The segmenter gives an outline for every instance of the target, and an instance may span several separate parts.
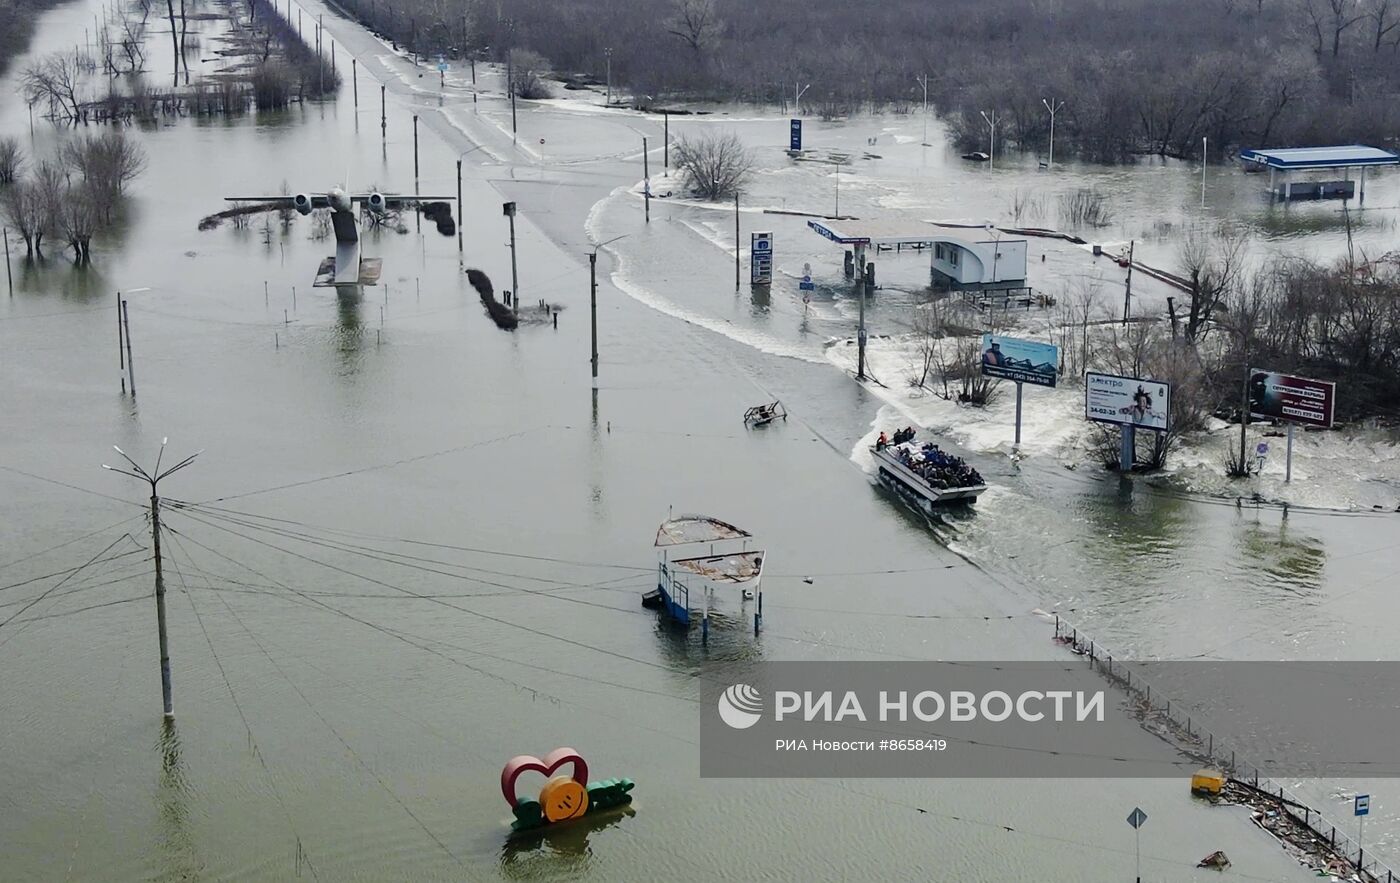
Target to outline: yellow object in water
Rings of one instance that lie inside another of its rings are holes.
[[[1191,792],[1197,794],[1219,795],[1223,789],[1226,781],[1225,775],[1220,770],[1205,768],[1196,772],[1191,779]]]

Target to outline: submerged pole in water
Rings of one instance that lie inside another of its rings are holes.
[[[126,363],[124,351],[123,311],[122,304],[121,292],[117,291],[117,297],[118,301],[117,306],[117,322],[118,332],[119,372],[122,393],[125,394],[127,382],[125,373],[126,369]]]
[[[418,116],[414,113],[413,118],[414,160],[415,183],[419,176],[419,151],[418,128]]]
[[[591,364],[592,386],[595,392],[597,388],[598,368],[597,306],[597,294],[596,267],[597,253],[596,249],[589,254],[590,270],[590,305],[591,327]]]
[[[352,84],[354,108],[358,110],[358,93],[357,70],[357,60],[352,55]]]
[[[1016,381],[1015,424],[1014,442],[1015,446],[1019,447],[1021,440],[1022,414],[1022,405],[1023,383],[1020,381]]]
[[[126,366],[131,395],[135,396],[136,390],[134,379],[134,362],[132,357],[131,340],[129,325],[129,311],[127,302],[124,298],[120,304],[122,323],[125,334]]]
[[[1294,424],[1288,423],[1286,432],[1285,484],[1291,482],[1291,470],[1293,450],[1294,432]]]
[[[737,190],[734,197],[735,219],[735,288],[736,294],[740,289],[740,222],[739,195]]]
[[[649,223],[650,216],[649,207],[651,195],[650,191],[649,170],[648,141],[647,137],[643,135],[644,187],[644,210],[646,223]]]
[[[381,83],[381,130],[382,140],[387,139],[387,123],[385,91],[385,86]]]
[[[13,297],[13,287],[12,270],[10,264],[10,253],[8,239],[8,228],[4,228],[4,246],[7,275],[7,280],[9,288],[9,295]]]
[[[462,262],[463,251],[464,247],[463,240],[463,226],[464,220],[462,204],[462,158],[459,156],[456,162],[457,182],[457,236],[459,251],[459,269]]]

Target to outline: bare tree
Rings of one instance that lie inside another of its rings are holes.
[[[1239,283],[1244,257],[1245,240],[1241,232],[1222,226],[1213,232],[1197,228],[1189,229],[1182,243],[1179,258],[1181,271],[1189,286],[1189,305],[1186,318],[1185,339],[1193,343],[1204,333],[1216,309],[1221,306],[1224,299]]]
[[[715,0],[677,0],[676,7],[672,17],[666,23],[667,32],[681,39],[698,55],[717,41],[723,30],[723,24],[718,15]]]
[[[45,57],[22,73],[21,80],[27,101],[32,105],[42,100],[48,101],[52,115],[76,121],[82,117],[81,103],[77,95],[80,73],[79,66],[71,55],[55,52]]]
[[[1360,0],[1304,0],[1304,9],[1311,25],[1314,36],[1315,50],[1320,56],[1324,50],[1324,39],[1330,39],[1332,58],[1338,57],[1343,33],[1366,17],[1367,12],[1361,8]]]
[[[550,72],[549,62],[539,53],[526,49],[512,49],[509,53],[511,75],[511,88],[516,96],[527,99],[538,99],[549,98],[551,94],[546,79]]]
[[[752,170],[754,162],[752,154],[733,132],[720,134],[707,134],[695,139],[682,138],[673,145],[677,166],[685,177],[689,188],[706,199],[715,200],[733,195],[741,191]]]
[[[1395,0],[1369,0],[1364,13],[1370,21],[1371,32],[1373,39],[1373,52],[1379,52],[1384,41],[1400,24],[1400,17],[1397,13]]]
[[[84,264],[90,262],[90,242],[100,223],[100,214],[89,185],[68,186],[59,198],[55,207],[54,218],[55,231],[62,236],[73,250],[75,263]]]
[[[24,160],[24,155],[17,139],[12,137],[0,138],[0,184],[10,184],[16,181],[21,171]]]

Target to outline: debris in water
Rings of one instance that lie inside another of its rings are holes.
[[[1231,865],[1231,862],[1223,851],[1218,850],[1203,858],[1197,865],[1198,868],[1212,868],[1222,871]]]

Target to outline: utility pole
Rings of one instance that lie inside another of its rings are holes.
[[[514,220],[516,213],[516,202],[508,202],[503,204],[503,212],[509,219],[510,240],[509,244],[511,255],[512,289],[512,305],[514,312],[518,314],[518,310],[520,299],[518,284],[515,227]]]
[[[10,263],[10,254],[8,238],[8,228],[4,228],[3,234],[4,236],[4,246],[7,275],[7,280],[9,288],[9,295],[13,297],[13,286],[12,271]]]
[[[734,198],[735,216],[735,240],[736,244],[735,253],[735,290],[737,294],[740,290],[740,222],[739,193],[736,191]]]
[[[126,394],[126,364],[124,348],[123,311],[121,292],[117,291],[117,322],[118,332],[119,372],[122,395]]]
[[[418,117],[415,113],[412,118],[413,124],[415,186],[419,178],[419,160],[418,137]]]
[[[1050,116],[1049,153],[1047,168],[1053,168],[1054,132],[1056,114],[1064,105],[1063,101],[1057,101],[1053,99],[1047,100],[1042,97],[1042,102],[1049,112]]]
[[[597,390],[598,366],[597,317],[597,291],[596,272],[597,250],[596,248],[589,254],[590,270],[590,305],[591,327],[591,363],[592,387]]]
[[[1128,324],[1130,315],[1131,293],[1131,279],[1132,275],[1135,240],[1131,240],[1128,261],[1127,273],[1125,285],[1124,324]]]
[[[923,104],[922,108],[923,122],[923,131],[922,146],[928,146],[927,126],[928,116],[928,93],[929,77],[926,73],[921,76],[914,79],[921,85],[923,92]]]
[[[150,489],[151,523],[155,578],[155,590],[164,717],[173,718],[173,702],[167,630],[167,622],[160,539],[160,500],[158,494],[158,481],[191,464],[202,451],[189,456],[165,471],[160,471],[160,464],[168,439],[163,439],[154,470],[148,473],[118,447],[113,447],[130,465],[130,469],[115,468],[104,463],[102,468],[148,482]]]
[[[1202,161],[1201,200],[1201,207],[1205,209],[1206,201],[1206,171],[1208,159],[1208,140],[1207,136],[1203,136],[1202,140],[1203,144]]]
[[[129,311],[126,299],[121,299],[120,304],[121,319],[125,334],[126,354],[126,364],[131,394],[135,397],[136,389],[134,378],[134,363],[131,352],[131,339],[129,327]]]
[[[979,111],[982,117],[989,127],[990,131],[989,162],[989,170],[994,169],[995,153],[995,134],[997,118],[995,110],[990,113],[990,117],[986,111]]]
[[[794,107],[794,113],[799,116],[801,115],[800,106],[801,98],[810,87],[810,83],[805,86],[801,86],[800,81],[794,83],[795,88],[794,91],[795,96]]]
[[[606,76],[607,90],[605,102],[605,106],[611,106],[612,102],[611,94],[612,90],[611,65],[612,49],[605,46],[604,51],[606,70]]]
[[[664,140],[663,163],[663,169],[669,171],[669,111],[663,109]]]
[[[357,59],[352,55],[352,84],[354,109],[358,110],[358,93],[357,70]]]
[[[650,191],[649,170],[648,139],[643,135],[644,185],[644,204],[645,220],[649,225],[649,206],[651,195]]]
[[[512,126],[512,131],[513,143],[516,139],[517,129],[516,104],[513,77],[513,64],[510,50],[507,53],[507,89],[511,104]]]
[[[386,109],[385,86],[381,84],[381,129],[382,141],[387,139],[387,120]]]
[[[457,235],[459,250],[459,265],[461,264],[463,253],[463,227],[464,219],[462,205],[462,159],[460,155],[456,161],[457,183]]]

